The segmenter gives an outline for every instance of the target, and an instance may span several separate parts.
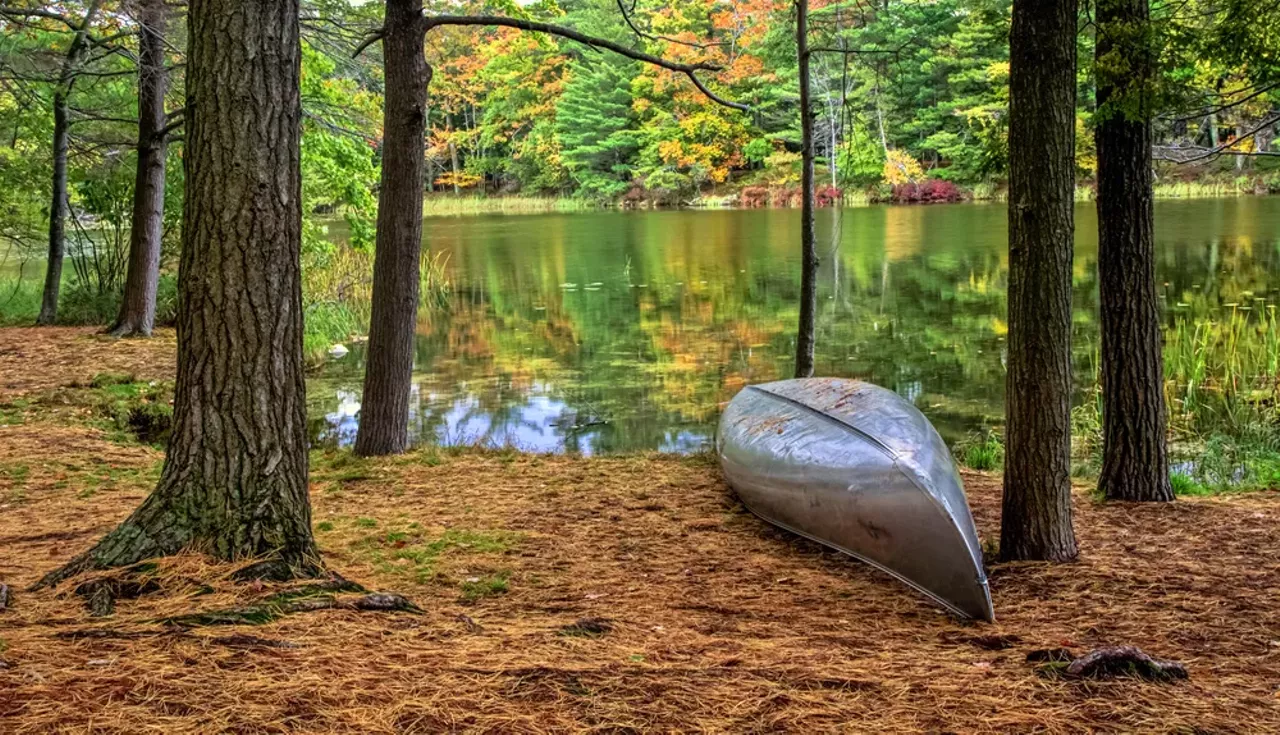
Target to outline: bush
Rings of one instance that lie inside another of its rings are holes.
[[[770,193],[768,188],[763,186],[750,186],[744,188],[741,193],[740,200],[741,206],[747,208],[760,208],[768,206],[770,201]]]
[[[975,470],[986,471],[998,469],[1003,465],[1004,455],[1004,450],[1001,438],[998,434],[992,431],[981,433],[972,433],[955,446],[953,453],[963,465]]]
[[[827,207],[840,204],[843,198],[843,193],[839,188],[832,186],[826,186],[824,187],[817,187],[815,191],[815,204],[819,207]]]
[[[964,201],[965,197],[961,189],[955,184],[949,181],[938,179],[929,179],[921,183],[912,183],[893,185],[891,201],[898,204],[933,203],[948,203]]]
[[[118,316],[121,295],[117,289],[102,291],[93,286],[89,286],[77,280],[65,281],[59,298],[57,320],[59,324],[78,325],[108,325]]]

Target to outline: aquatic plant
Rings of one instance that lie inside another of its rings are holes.
[[[372,251],[339,245],[330,249],[309,253],[303,271],[304,331],[304,353],[310,361],[320,360],[331,345],[362,336],[368,331],[372,299],[372,279],[374,256]],[[452,289],[447,270],[448,254],[423,252],[420,275],[420,320],[429,321],[436,312],[447,309]]]

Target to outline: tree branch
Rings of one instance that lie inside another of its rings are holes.
[[[1221,112],[1244,103],[1262,95],[1274,89],[1280,88],[1280,81],[1276,81],[1259,87],[1250,94],[1230,102],[1224,103],[1218,106],[1192,114],[1180,117],[1172,118],[1174,122],[1186,122],[1203,117]]]
[[[563,37],[597,49],[605,49],[629,58],[680,73],[689,74],[699,71],[721,71],[721,66],[704,62],[688,64],[672,61],[601,38],[586,35],[568,27],[528,20],[495,16],[446,16],[431,16],[425,19],[425,29],[429,31],[438,26],[486,26],[508,27]]]
[[[505,27],[563,37],[596,49],[608,50],[628,58],[686,75],[697,89],[709,99],[720,105],[746,112],[752,109],[747,105],[727,100],[713,93],[695,74],[700,71],[720,71],[722,67],[708,62],[682,63],[669,60],[605,39],[584,34],[568,27],[529,20],[496,16],[455,16],[444,15],[424,17],[424,33],[438,26],[462,26]],[[357,46],[352,55],[356,57],[372,44],[382,39],[386,29],[380,28],[369,35]]]
[[[1232,139],[1213,148],[1165,146],[1155,146],[1155,156],[1161,160],[1169,161],[1181,164],[1190,163],[1221,155],[1277,156],[1280,152],[1238,151],[1230,150],[1245,139],[1280,121],[1280,115],[1275,115]],[[1198,153],[1186,158],[1160,152],[1162,150],[1174,154],[1185,151]]]
[[[568,27],[528,20],[495,16],[433,16],[425,19],[426,32],[437,26],[488,26],[508,27],[563,37],[596,49],[605,49],[626,57],[685,75],[701,93],[717,104],[742,111],[751,111],[748,105],[727,100],[711,92],[695,74],[700,71],[720,71],[722,67],[707,62],[683,63],[669,60],[601,38],[586,35]]]
[[[652,34],[642,30],[635,24],[623,0],[616,0],[619,10],[625,22],[637,36],[649,40],[673,43],[696,49],[717,48],[724,47],[727,42],[717,42],[701,43],[685,41],[666,36]],[[632,11],[636,5],[633,1]]]

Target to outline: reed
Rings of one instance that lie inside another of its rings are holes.
[[[368,331],[372,300],[373,252],[339,245],[331,250],[317,253],[309,257],[303,268],[304,352],[309,361],[319,361],[333,344],[365,336]],[[448,275],[448,254],[443,252],[431,253],[423,252],[420,276],[420,320],[429,321],[439,312],[448,308],[452,288]]]
[[[1178,315],[1165,334],[1164,359],[1172,452],[1179,473],[1186,475],[1192,483],[1213,490],[1276,486],[1280,479],[1280,326],[1275,307],[1256,299],[1250,304],[1228,304],[1218,315]]]
[[[1252,186],[1241,186],[1237,181],[1174,181],[1165,183],[1158,183],[1153,186],[1154,197],[1167,199],[1184,198],[1208,198],[1237,196],[1255,193]]]
[[[424,215],[429,217],[489,214],[527,214],[557,212],[576,212],[600,209],[602,205],[598,201],[582,198],[517,196],[498,196],[488,197],[476,195],[435,195],[424,198]]]

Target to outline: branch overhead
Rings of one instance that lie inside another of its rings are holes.
[[[440,15],[424,17],[424,33],[436,27],[450,26],[507,27],[566,38],[596,49],[608,50],[625,57],[687,76],[699,91],[715,103],[742,111],[751,111],[749,106],[722,98],[710,91],[696,75],[702,71],[714,72],[722,70],[721,66],[707,62],[683,63],[670,60],[602,38],[584,34],[569,27],[523,19],[487,15],[467,16]],[[357,56],[374,43],[382,39],[385,34],[385,27],[370,34],[354,49],[353,56]]]

